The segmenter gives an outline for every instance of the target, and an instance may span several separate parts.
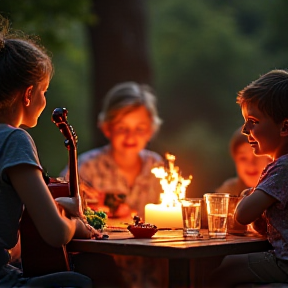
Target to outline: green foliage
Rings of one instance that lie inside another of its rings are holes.
[[[0,5],[0,13],[11,21],[13,29],[19,29],[25,31],[25,33],[41,35],[41,37],[46,47],[50,49],[58,49],[66,45],[70,42],[69,37],[69,31],[75,22],[92,24],[97,22],[97,17],[91,13],[92,0],[60,0],[62,1],[54,0],[23,0],[17,1],[5,0],[1,0]]]
[[[168,151],[176,155],[178,164],[184,175],[192,174],[194,178],[188,188],[190,195],[196,196],[215,189],[224,180],[236,173],[228,152],[228,143],[233,131],[243,123],[241,112],[235,101],[237,92],[260,75],[271,69],[288,67],[286,28],[288,19],[286,13],[288,4],[287,0],[208,0],[204,1],[200,0],[189,1],[185,0],[149,0],[149,45],[152,67],[154,71],[154,87],[158,93],[160,116],[165,120],[161,130],[149,147],[163,154]],[[68,119],[78,135],[79,141],[78,149],[79,153],[91,148],[91,136],[97,123],[90,123],[89,108],[93,94],[89,77],[90,49],[84,28],[86,24],[97,23],[97,17],[91,14],[91,0],[64,0],[60,1],[28,0],[15,1],[0,0],[0,13],[11,18],[13,28],[41,36],[43,44],[52,51],[56,73],[51,83],[47,97],[47,107],[39,120],[39,124],[31,133],[36,142],[43,165],[52,176],[56,176],[67,163],[68,159],[63,136],[50,120],[53,109],[57,107],[65,107],[69,110]]]
[[[150,37],[152,62],[155,76],[155,86],[159,100],[159,107],[164,123],[159,134],[151,147],[160,152],[169,151],[175,154],[180,167],[184,173],[193,175],[194,177],[189,188],[192,196],[199,196],[208,191],[213,191],[225,179],[235,175],[235,169],[228,152],[228,143],[233,131],[244,122],[239,107],[235,104],[237,92],[260,75],[274,68],[287,68],[287,42],[284,38],[287,19],[284,14],[287,9],[287,1],[279,0],[271,2],[266,0],[262,1],[212,0],[203,1],[199,0],[192,1],[182,0],[160,0],[149,1],[150,15]]]
[[[88,112],[89,106],[89,97],[91,94],[89,82],[89,50],[83,24],[91,24],[97,22],[97,17],[91,13],[92,0],[63,0],[59,1],[53,0],[49,1],[39,0],[23,0],[19,1],[1,0],[0,5],[0,13],[9,19],[13,29],[17,30],[21,30],[30,35],[38,35],[41,39],[41,43],[52,52],[55,69],[55,75],[50,84],[47,95],[47,105],[39,120],[39,125],[31,130],[29,132],[35,140],[43,167],[47,170],[50,176],[55,177],[59,176],[60,171],[68,164],[68,152],[64,145],[64,138],[57,127],[51,122],[51,115],[54,109],[58,107],[64,107],[68,109],[68,120],[75,130],[78,136],[78,151],[83,151],[88,149],[91,142],[90,131],[94,125],[90,124]]]
[[[215,5],[205,1],[187,1],[183,0],[177,1],[168,0],[158,5],[153,1],[151,12],[156,23],[152,23],[151,32],[154,64],[158,90],[161,104],[161,97],[165,97],[165,101],[171,101],[172,106],[166,105],[164,112],[167,119],[171,113],[171,107],[181,106],[181,109],[174,111],[176,120],[187,121],[205,117],[203,111],[209,111],[214,125],[223,124],[222,117],[214,117],[215,114],[226,114],[234,118],[235,111],[232,107],[232,114],[228,108],[227,101],[235,101],[235,94],[241,85],[253,77],[255,72],[252,67],[248,73],[242,63],[248,63],[253,67],[261,58],[261,54],[255,56],[255,43],[251,42],[249,38],[239,32],[233,10],[226,7],[219,9],[215,9]],[[182,103],[178,102],[180,98]]]
[[[106,224],[107,216],[105,212],[101,211],[95,211],[88,207],[84,210],[84,216],[85,214],[88,224],[90,225],[96,229],[98,229],[102,230]]]
[[[76,23],[70,28],[70,45],[59,51],[55,52],[53,59],[55,67],[55,75],[52,80],[48,89],[47,98],[47,105],[39,119],[38,125],[29,131],[36,143],[42,164],[51,176],[55,177],[59,176],[60,171],[68,164],[68,152],[64,144],[65,139],[56,126],[52,123],[51,118],[53,110],[58,107],[65,107],[68,111],[68,121],[73,127],[78,137],[78,154],[91,148],[91,130],[95,129],[96,124],[90,123],[89,106],[89,100],[91,96],[89,69],[88,47],[84,35],[83,27]]]

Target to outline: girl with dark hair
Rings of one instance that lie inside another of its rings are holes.
[[[50,80],[53,74],[53,65],[50,57],[44,48],[34,40],[22,34],[15,33],[10,29],[8,20],[0,16],[0,225],[0,287],[92,287],[91,279],[79,273],[67,271],[46,275],[39,277],[23,278],[20,270],[9,264],[13,259],[13,247],[18,243],[19,225],[24,205],[41,236],[51,246],[60,247],[70,241],[73,237],[80,238],[88,238],[102,237],[99,233],[79,217],[70,217],[72,214],[77,216],[78,204],[77,199],[71,199],[72,205],[69,218],[66,209],[54,201],[42,175],[43,169],[40,163],[35,144],[32,138],[24,128],[31,128],[37,125],[38,119],[46,105],[46,95]],[[77,269],[81,271],[81,265],[89,265],[89,261],[77,259]]]

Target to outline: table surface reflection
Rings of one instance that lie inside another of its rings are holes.
[[[184,238],[182,235],[182,230],[160,230],[150,239],[136,239],[128,231],[124,232],[107,232],[110,238],[106,240],[93,240],[75,239],[70,242],[67,247],[69,251],[75,252],[106,253],[111,254],[130,255],[161,258],[167,258],[169,261],[169,287],[204,287],[203,280],[207,274],[208,269],[212,269],[213,262],[218,265],[218,260],[227,255],[266,251],[270,248],[268,241],[260,235],[249,233],[242,235],[227,235],[226,239],[209,239],[207,229],[201,230],[202,238],[196,239]]]

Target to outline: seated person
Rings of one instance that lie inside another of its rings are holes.
[[[245,189],[255,187],[263,170],[271,160],[268,156],[255,156],[246,136],[241,133],[242,126],[234,132],[230,141],[230,155],[234,161],[237,174],[235,177],[227,179],[221,186],[216,189],[216,192],[221,193],[228,193],[234,196],[240,196],[241,192]]]
[[[31,135],[24,129],[35,127],[40,116],[46,105],[46,93],[53,74],[53,65],[49,55],[41,44],[30,36],[14,31],[10,28],[9,21],[0,15],[0,152],[0,258],[0,287],[76,287],[96,287],[97,283],[92,281],[95,273],[88,275],[81,264],[88,265],[78,257],[77,262],[72,259],[76,270],[48,274],[37,277],[24,278],[21,270],[11,264],[20,258],[19,225],[24,207],[28,210],[30,216],[38,232],[45,242],[51,246],[59,248],[67,243],[73,238],[89,239],[101,236],[97,230],[86,224],[81,217],[71,217],[78,213],[77,199],[71,197],[71,214],[59,203],[54,201],[43,177],[43,169],[40,163],[36,147]],[[93,254],[93,264],[100,259]],[[26,235],[24,230],[21,236]]]
[[[257,184],[239,204],[236,209],[235,217],[236,221],[244,225],[263,219],[266,224],[267,238],[272,247],[267,251],[249,253],[225,256],[220,266],[211,274],[209,287],[227,288],[232,287],[288,287],[288,223],[287,219],[288,209],[288,195],[287,191],[288,183],[287,175],[288,171],[288,77],[288,72],[284,70],[272,70],[253,81],[238,93],[237,102],[240,106],[245,123],[242,130],[251,142],[255,155],[268,155],[272,160],[263,171]]]
[[[118,217],[114,219],[108,219],[107,224],[112,226],[119,225],[119,219],[132,222],[132,213],[136,214],[144,220],[144,213],[145,205],[149,203],[159,203],[162,190],[160,182],[151,171],[154,166],[163,165],[163,158],[156,153],[145,148],[159,128],[161,121],[158,116],[156,105],[156,99],[150,88],[145,85],[140,85],[134,82],[126,82],[117,85],[109,91],[105,97],[102,111],[99,115],[99,126],[110,143],[106,146],[91,150],[80,155],[78,160],[80,183],[80,188],[88,205],[93,209],[108,211],[108,217]],[[155,259],[147,257],[113,255],[122,272],[126,287],[165,287],[167,278],[167,262],[162,259]],[[67,168],[60,174],[67,179],[69,172]]]
[[[132,82],[126,82],[117,85],[108,92],[105,98],[102,111],[99,115],[99,127],[109,141],[109,145],[91,150],[80,155],[78,160],[80,184],[80,188],[88,205],[93,209],[106,211],[110,217],[118,217],[125,218],[132,220],[133,213],[144,219],[144,208],[147,203],[158,203],[162,189],[159,180],[151,172],[152,166],[162,163],[162,157],[155,152],[145,149],[146,146],[158,129],[161,123],[158,114],[156,106],[156,99],[149,87]],[[69,171],[66,168],[61,174],[67,179]]]

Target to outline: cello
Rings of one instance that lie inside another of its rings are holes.
[[[28,277],[40,276],[46,274],[64,271],[69,271],[73,269],[65,244],[59,248],[52,247],[43,240],[29,215],[29,211],[25,208],[24,209],[20,223],[21,258],[22,262],[23,276]],[[62,181],[50,178],[49,181],[48,187],[54,199],[60,197],[77,197],[79,200],[79,216],[84,218],[79,190],[78,170],[77,159],[77,136],[72,126],[68,123],[67,118],[68,112],[66,108],[56,108],[52,114],[52,120],[59,129],[65,138],[64,143],[69,153],[69,167],[70,171],[69,178],[69,182]]]

